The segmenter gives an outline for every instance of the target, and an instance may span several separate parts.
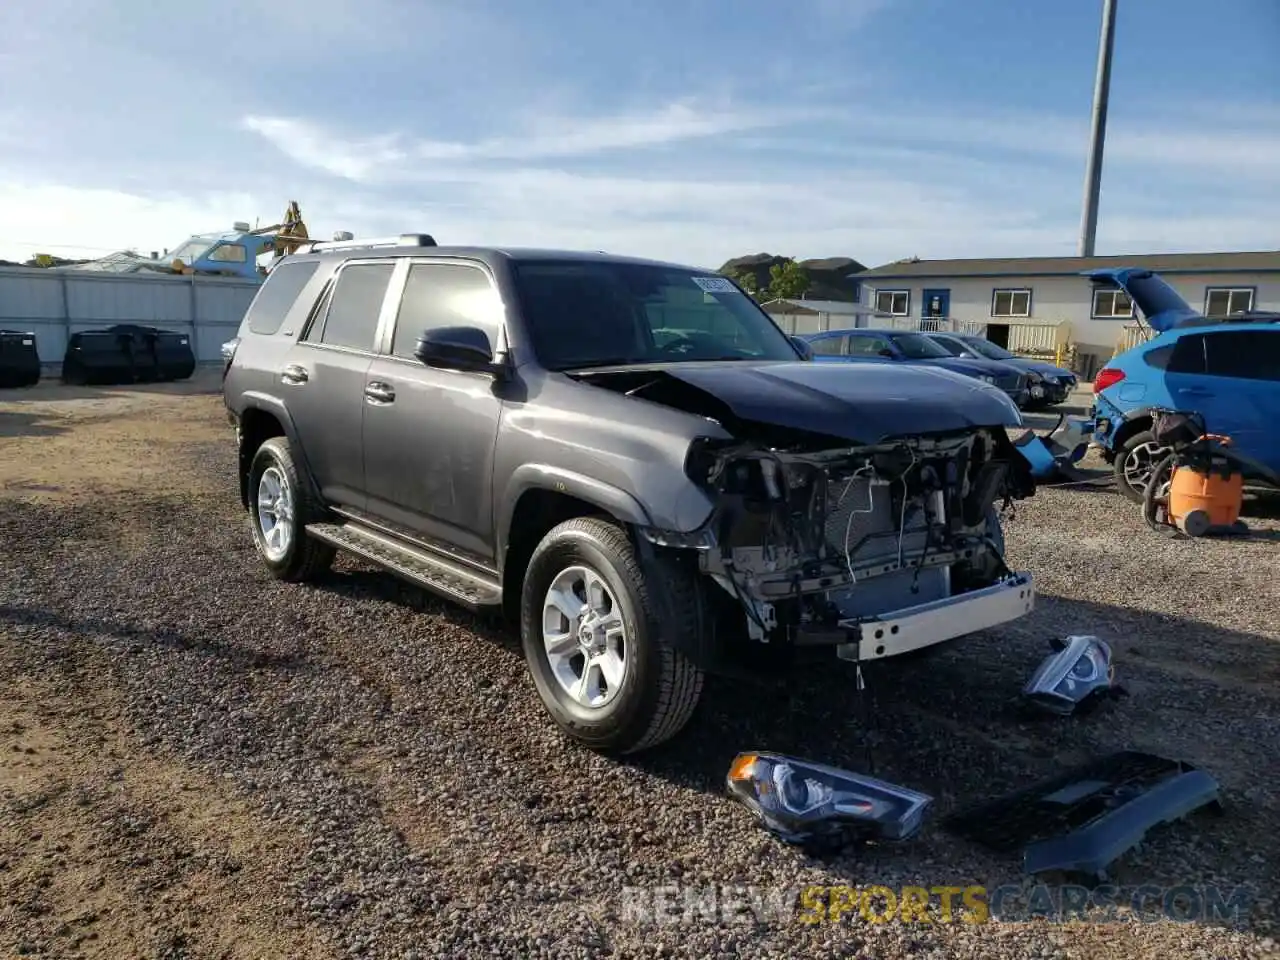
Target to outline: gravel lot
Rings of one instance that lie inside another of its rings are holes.
[[[1251,517],[1259,538],[1244,542],[1168,542],[1146,530],[1135,508],[1103,488],[1043,490],[1007,523],[1012,562],[1036,571],[1043,597],[1035,614],[1009,631],[975,637],[918,662],[881,664],[867,679],[877,704],[872,740],[876,774],[935,795],[934,820],[910,844],[815,860],[773,841],[722,794],[727,763],[740,748],[782,749],[865,770],[851,671],[831,666],[761,686],[714,682],[686,735],[659,753],[621,765],[566,744],[544,718],[512,635],[346,559],[320,587],[279,586],[258,563],[235,495],[233,441],[218,399],[192,386],[128,391],[42,387],[0,399],[0,955],[72,957],[885,957],[1277,957],[1274,911],[1280,860],[1280,521]],[[675,884],[954,886],[1019,883],[1019,865],[950,836],[937,825],[941,814],[1098,753],[1131,746],[1200,763],[1223,783],[1226,817],[1199,816],[1156,833],[1118,869],[1120,884],[1251,886],[1254,910],[1243,930],[1209,922],[901,923],[697,920],[648,926],[624,915],[623,887]],[[1095,632],[1115,643],[1119,673],[1132,695],[1082,719],[1035,722],[1020,716],[1010,703],[1055,634]],[[1251,504],[1252,512],[1280,516],[1274,499]]]

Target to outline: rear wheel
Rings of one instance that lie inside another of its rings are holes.
[[[322,518],[323,511],[301,479],[286,438],[277,436],[264,442],[255,455],[250,468],[249,485],[249,507],[251,528],[258,551],[270,573],[278,579],[296,582],[311,581],[328,570],[335,556],[333,548],[306,535],[305,526]]]
[[[658,568],[647,576],[625,531],[613,522],[595,518],[577,518],[558,525],[545,536],[531,558],[523,584],[520,616],[523,649],[540,698],[559,727],[573,738],[594,749],[622,753],[638,752],[669,740],[687,724],[702,692],[703,674],[678,649],[680,637],[665,636],[657,599],[661,594],[672,604],[675,614],[670,630],[696,632],[699,618],[689,575],[658,559]]]
[[[1118,491],[1134,503],[1142,504],[1147,486],[1156,466],[1173,450],[1169,447],[1159,444],[1150,430],[1145,430],[1131,436],[1123,445],[1112,463]]]

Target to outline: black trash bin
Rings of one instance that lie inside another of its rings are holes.
[[[31,386],[37,384],[40,378],[40,362],[36,340],[34,333],[8,330],[0,330],[0,388],[14,388]]]
[[[163,331],[156,328],[132,324],[118,324],[106,329],[73,334],[69,341],[63,368],[63,379],[67,382],[99,385],[174,381],[188,378],[194,373],[195,359],[188,335]]]

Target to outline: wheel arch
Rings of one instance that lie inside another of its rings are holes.
[[[296,428],[283,403],[273,397],[249,395],[247,404],[240,412],[237,418],[238,450],[238,481],[241,504],[247,510],[249,506],[249,475],[254,456],[263,443],[274,437],[283,437],[287,439],[298,467],[302,475],[300,479],[311,487],[313,494],[318,495]]]
[[[518,618],[522,580],[533,552],[546,533],[564,521],[580,517],[596,516],[613,520],[627,526],[648,525],[650,520],[647,512],[632,494],[590,478],[549,467],[528,465],[515,472],[511,486],[512,494],[503,501],[505,508],[498,526],[498,548],[505,614],[513,619]]]

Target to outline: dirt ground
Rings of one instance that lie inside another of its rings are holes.
[[[1076,924],[1068,937],[1037,922],[932,932],[772,930],[665,933],[626,928],[601,901],[624,883],[753,881],[945,883],[1017,876],[1017,869],[936,833],[915,853],[824,865],[778,849],[721,798],[726,753],[736,743],[823,744],[826,759],[854,762],[863,755],[843,676],[766,696],[716,686],[684,740],[654,760],[628,767],[565,748],[547,728],[511,640],[415,592],[347,563],[328,592],[281,588],[259,570],[235,499],[232,431],[207,378],[185,386],[134,389],[42,387],[0,400],[0,956],[280,958],[345,956],[780,956],[993,957],[1274,957],[1280,810],[1280,528],[1273,502],[1255,504],[1257,539],[1241,543],[1158,542],[1113,492],[1097,489],[1045,490],[1022,506],[1007,528],[1012,559],[1038,573],[1043,600],[1026,624],[875,678],[886,776],[923,782],[945,808],[1103,749],[1133,745],[1205,765],[1223,784],[1228,816],[1174,827],[1126,861],[1122,883],[1247,885],[1256,892],[1245,930],[1184,923]],[[1130,697],[1103,708],[1102,719],[1038,725],[1009,714],[1008,694],[1046,652],[1045,637],[1087,629],[1112,640]],[[407,644],[447,636],[457,664]],[[490,811],[460,813],[473,795],[490,796]]]

